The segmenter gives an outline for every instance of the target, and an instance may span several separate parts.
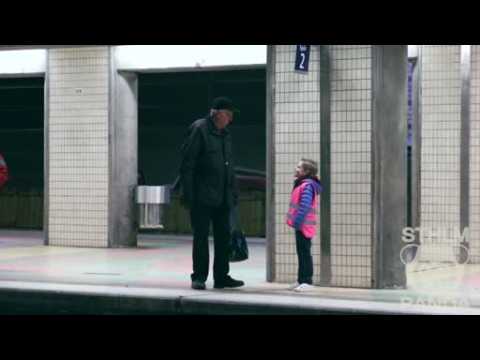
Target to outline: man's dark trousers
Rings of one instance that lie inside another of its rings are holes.
[[[208,241],[210,224],[212,221],[214,240],[214,266],[213,270],[215,282],[223,282],[229,273],[229,261],[228,257],[229,253],[230,234],[229,217],[230,209],[224,205],[217,207],[206,206],[200,204],[196,204],[192,206],[190,213],[194,236],[193,243],[193,273],[191,276],[192,281],[197,281],[206,282],[209,270],[209,245]]]

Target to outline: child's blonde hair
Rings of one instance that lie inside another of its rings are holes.
[[[301,160],[302,168],[307,176],[317,176],[318,172],[318,164],[314,160],[302,158]]]

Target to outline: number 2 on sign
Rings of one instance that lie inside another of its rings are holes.
[[[305,69],[304,65],[305,59],[305,55],[304,53],[300,53],[301,59],[301,61],[299,65],[299,68],[303,70]]]

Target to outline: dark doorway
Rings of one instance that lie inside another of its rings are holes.
[[[265,237],[265,186],[266,152],[266,71],[263,67],[252,69],[149,74],[140,74],[138,99],[139,105],[139,116],[138,162],[139,170],[143,173],[146,185],[160,185],[173,183],[178,173],[180,157],[180,148],[189,125],[194,121],[206,115],[213,99],[218,96],[228,96],[234,101],[241,112],[235,119],[231,127],[237,176],[240,181],[241,194],[240,203],[240,214],[242,225],[247,235]],[[177,199],[173,198],[171,206],[165,220],[167,232],[179,234],[191,232],[187,213],[180,205]]]
[[[44,78],[8,78],[0,80],[0,151],[4,156],[9,169],[10,179],[0,194],[0,228],[29,229],[43,229],[43,197],[44,175]]]

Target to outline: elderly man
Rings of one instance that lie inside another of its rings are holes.
[[[193,231],[193,273],[191,277],[193,290],[206,290],[205,283],[208,277],[209,267],[209,250],[208,241],[210,221],[213,225],[214,247],[214,264],[213,268],[214,288],[220,289],[242,287],[244,283],[229,276],[229,249],[230,237],[229,216],[230,210],[237,202],[238,197],[232,161],[231,136],[227,128],[233,120],[235,109],[231,100],[223,96],[214,100],[209,114],[206,118],[195,121],[189,128],[186,140],[182,147],[182,153],[183,157],[180,172],[184,204],[190,209],[191,223]]]

